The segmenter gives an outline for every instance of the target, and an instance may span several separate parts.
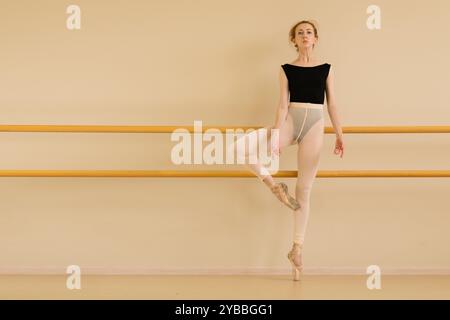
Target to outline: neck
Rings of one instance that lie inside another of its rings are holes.
[[[312,48],[300,48],[299,50],[299,54],[297,59],[300,63],[305,64],[311,63],[311,62],[315,60],[313,56]]]

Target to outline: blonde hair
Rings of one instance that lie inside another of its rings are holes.
[[[298,46],[294,42],[295,37],[295,33],[297,26],[303,23],[305,23],[310,24],[313,28],[315,36],[318,40],[318,33],[316,25],[318,23],[311,20],[302,20],[294,25],[290,30],[289,33],[289,41],[293,43],[296,48],[297,52],[298,50]],[[313,47],[314,49],[314,44]]]

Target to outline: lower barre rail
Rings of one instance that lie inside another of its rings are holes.
[[[178,178],[196,177],[200,178],[205,177],[220,177],[229,178],[233,177],[244,178],[248,178],[257,177],[249,171],[233,170],[0,170],[0,177],[145,177],[162,177],[167,178],[171,177]],[[359,178],[382,177],[397,177],[401,178],[414,177],[450,177],[450,170],[322,170],[317,173],[316,177],[321,178],[348,178],[352,177]],[[272,177],[296,178],[299,172],[295,170],[280,170]]]

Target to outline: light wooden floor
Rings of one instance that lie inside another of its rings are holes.
[[[304,275],[300,282],[293,282],[289,276],[281,275],[267,276],[257,275],[235,276],[230,275],[218,276],[207,275],[203,276],[175,276],[171,275],[159,276],[119,276],[111,275],[105,276],[87,275],[81,276],[81,290],[70,290],[66,288],[66,275],[1,275],[0,280],[0,299],[275,299],[427,299],[450,299],[450,276],[446,275],[424,276],[416,275],[398,276],[386,275],[381,278],[381,289],[369,290],[366,286],[366,276],[361,275],[351,276],[311,275]]]

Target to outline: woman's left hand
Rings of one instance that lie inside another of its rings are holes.
[[[344,150],[344,146],[343,137],[341,136],[337,136],[336,139],[335,147],[334,152],[336,154],[340,154],[341,159],[343,156]]]

